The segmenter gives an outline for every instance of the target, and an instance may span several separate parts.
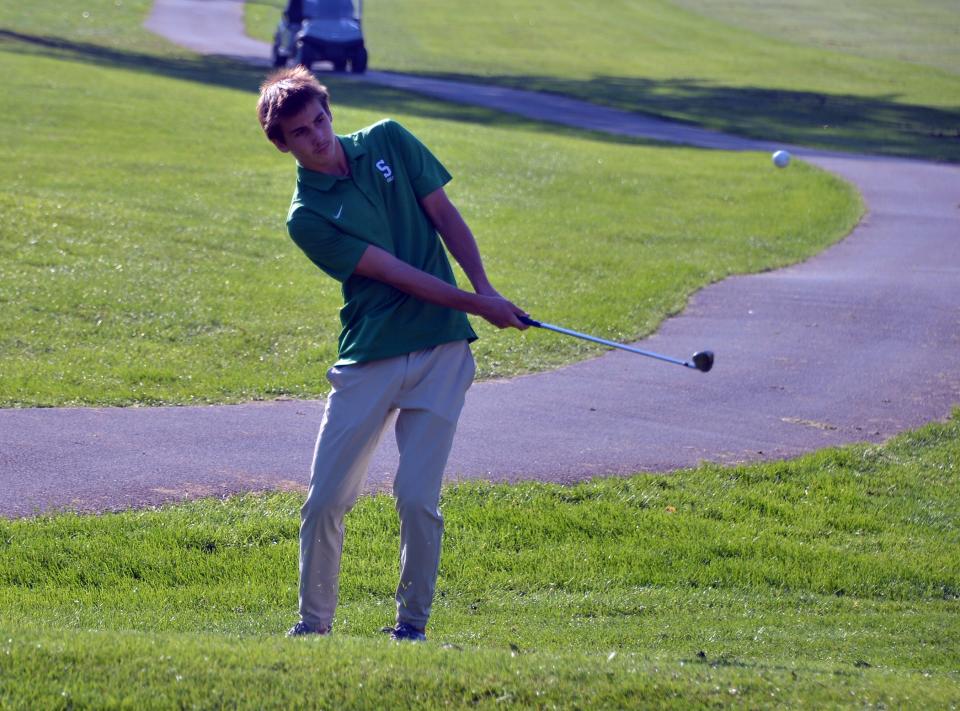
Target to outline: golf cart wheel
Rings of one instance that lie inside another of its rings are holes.
[[[304,66],[305,68],[310,69],[312,65],[317,59],[313,51],[305,43],[298,46],[297,63]]]
[[[272,51],[272,66],[275,68],[281,68],[287,65],[287,58],[279,53],[279,49],[277,45],[274,45]]]
[[[365,72],[367,68],[368,59],[368,55],[365,48],[360,48],[354,55],[351,61],[351,71],[354,73],[361,74]]]

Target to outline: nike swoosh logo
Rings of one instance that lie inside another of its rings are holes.
[[[337,213],[333,216],[335,220],[339,220],[343,210],[343,204],[341,204],[339,209]]]

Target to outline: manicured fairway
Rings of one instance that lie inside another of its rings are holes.
[[[14,130],[0,134],[0,180],[7,186],[0,203],[0,405],[121,404],[228,402],[284,396],[315,397],[326,394],[325,370],[335,359],[339,287],[307,262],[287,237],[283,223],[293,185],[293,163],[263,139],[252,112],[261,71],[191,56],[149,37],[137,24],[149,3],[88,2],[89,18],[64,19],[51,2],[36,3],[36,14],[0,9],[0,22],[17,31],[0,33],[0,62],[9,75],[2,114]],[[785,172],[773,169],[767,156],[653,146],[560,130],[477,109],[453,107],[384,89],[332,80],[337,130],[350,131],[390,114],[423,136],[456,176],[448,190],[475,229],[492,278],[501,291],[541,318],[621,340],[649,334],[665,316],[683,308],[689,293],[728,274],[766,269],[805,258],[848,233],[862,209],[854,192],[835,178],[798,163]],[[477,351],[482,378],[543,369],[599,351],[578,342],[542,334],[497,333],[481,323]]]
[[[960,569],[960,410],[951,421],[901,436],[886,446],[855,446],[806,456],[794,462],[730,468],[709,466],[673,474],[600,480],[575,486],[470,484],[446,488],[442,501],[447,531],[430,639],[422,646],[394,647],[377,630],[392,621],[398,533],[392,498],[363,498],[348,518],[340,610],[334,638],[318,640],[284,640],[296,608],[298,493],[200,501],[158,510],[0,522],[0,707],[9,708],[84,706],[282,708],[317,705],[326,708],[433,708],[466,706],[531,708],[735,707],[948,708],[960,702]]]
[[[726,24],[749,30],[789,43],[877,59],[886,59],[925,65],[954,74],[960,74],[960,14],[955,0],[848,0],[838,3],[827,0],[792,0],[789,5],[773,0],[673,0],[674,4]]]
[[[960,161],[960,17],[955,2],[928,0],[834,3],[823,0],[804,0],[787,4],[753,0],[729,0],[713,3],[659,0],[592,3],[562,0],[547,5],[527,0],[452,0],[440,4],[419,0],[367,3],[366,30],[373,69],[462,77],[522,88],[556,92],[644,113],[652,113],[754,137],[865,152],[921,156],[941,160]],[[250,32],[267,39],[279,15],[280,0],[249,4]]]

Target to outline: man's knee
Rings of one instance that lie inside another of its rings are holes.
[[[342,519],[349,510],[353,507],[354,501],[344,497],[338,493],[316,488],[310,491],[300,511],[302,520],[326,518]]]
[[[442,525],[443,520],[439,507],[438,497],[427,492],[416,491],[404,493],[396,492],[396,509],[401,520],[413,520],[426,521]]]

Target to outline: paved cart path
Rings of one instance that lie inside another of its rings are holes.
[[[476,384],[470,392],[448,468],[448,478],[537,479],[568,482],[603,474],[666,470],[709,461],[728,463],[790,457],[822,447],[863,440],[877,441],[947,415],[960,403],[960,167],[797,149],[795,154],[856,184],[870,211],[850,237],[803,264],[773,272],[728,279],[697,292],[682,315],[670,319],[640,347],[683,356],[708,346],[717,352],[716,369],[707,375],[617,352],[548,373]],[[313,441],[323,409],[322,401],[289,401],[210,407],[47,409],[0,410],[0,515],[19,516],[58,507],[99,510],[156,504],[186,497],[306,485]],[[773,146],[551,96],[373,72],[366,79],[458,101],[468,101],[537,118],[622,134],[729,150],[768,150]],[[241,3],[231,0],[159,0],[148,27],[197,51],[226,54],[265,63],[269,47],[242,36]],[[372,462],[369,490],[389,488],[396,457],[389,432]]]

